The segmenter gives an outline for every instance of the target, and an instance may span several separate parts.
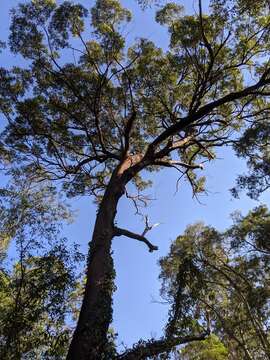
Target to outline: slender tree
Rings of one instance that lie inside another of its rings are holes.
[[[33,0],[18,6],[12,13],[9,42],[10,51],[25,58],[25,67],[0,68],[0,109],[8,122],[1,136],[1,154],[8,169],[8,164],[18,167],[35,181],[57,180],[70,197],[80,194],[94,196],[98,204],[98,210],[89,251],[85,292],[79,319],[69,350],[68,359],[94,359],[109,356],[107,333],[112,319],[112,295],[114,288],[114,270],[110,247],[115,236],[127,236],[145,243],[150,251],[158,249],[144,237],[151,226],[147,223],[142,235],[115,226],[118,201],[125,194],[137,204],[141,199],[140,193],[148,184],[144,179],[144,172],[172,168],[189,181],[195,194],[203,190],[204,178],[199,176],[204,163],[215,158],[214,148],[235,142],[238,132],[256,122],[264,123],[269,111],[268,101],[270,80],[269,49],[270,12],[268,1],[231,0],[212,0],[208,15],[203,14],[202,1],[198,1],[197,13],[187,16],[180,5],[170,3],[157,12],[156,20],[169,28],[170,48],[165,52],[147,39],[140,39],[127,49],[125,42],[125,28],[132,14],[116,0],[98,0],[89,11],[81,5],[65,1],[58,6],[54,0]],[[171,333],[170,338],[143,344],[127,353],[124,358],[146,358],[151,353],[156,355],[169,347],[206,336],[201,334],[184,339]],[[137,188],[139,195],[131,196],[126,188],[130,182]]]

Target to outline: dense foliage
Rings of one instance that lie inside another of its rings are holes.
[[[169,322],[166,330],[168,333],[178,331],[183,335],[183,331],[189,334],[201,328],[208,329],[217,336],[212,339],[212,345],[206,341],[202,343],[188,345],[181,353],[185,354],[183,358],[192,359],[211,359],[210,355],[203,355],[208,352],[215,354],[213,359],[238,359],[261,360],[270,358],[269,320],[270,290],[269,284],[270,268],[269,236],[270,214],[266,207],[261,206],[251,211],[245,217],[238,213],[234,214],[234,225],[223,233],[201,223],[189,226],[183,235],[179,236],[171,247],[170,253],[161,260],[162,295],[172,304]]]
[[[67,247],[65,239],[60,237],[61,223],[71,218],[70,211],[57,198],[53,187],[44,185],[38,187],[26,181],[15,185],[10,184],[7,188],[1,190],[0,234],[1,243],[0,280],[0,357],[4,359],[60,359],[65,357],[72,332],[78,304],[81,295],[80,276],[78,269],[83,258],[76,247]],[[12,247],[12,256],[8,255],[8,244]]]

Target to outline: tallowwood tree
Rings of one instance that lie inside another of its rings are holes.
[[[270,69],[269,61],[270,41],[270,16],[269,2],[265,0],[212,0],[206,15],[203,1],[198,1],[195,13],[187,16],[181,4],[169,3],[157,12],[155,21],[168,28],[169,46],[167,51],[147,39],[134,40],[131,46],[126,45],[125,32],[132,15],[118,0],[98,0],[89,8],[67,1],[57,4],[52,0],[33,0],[20,4],[12,13],[8,46],[10,51],[24,59],[21,66],[0,68],[0,110],[6,119],[1,137],[1,158],[8,175],[11,167],[31,177],[32,181],[56,181],[69,196],[90,195],[97,203],[98,209],[87,261],[87,281],[78,323],[71,342],[67,359],[82,359],[111,358],[107,336],[112,317],[112,299],[115,273],[111,251],[112,239],[118,236],[127,236],[144,243],[151,252],[158,248],[147,240],[146,233],[152,226],[147,222],[141,235],[116,226],[117,207],[121,197],[127,195],[136,206],[142,200],[141,193],[149,184],[145,179],[146,171],[160,171],[164,168],[175,170],[190,183],[195,195],[204,190],[203,166],[215,158],[215,148],[235,143],[239,136],[244,143],[237,154],[247,156],[252,167],[259,162],[256,156],[265,144],[265,138],[257,131],[258,148],[252,144],[252,137],[256,132],[248,133],[257,125],[268,129]],[[191,337],[173,333],[159,340],[140,343],[131,350],[119,355],[121,359],[142,359],[159,354],[179,344],[207,337],[206,333],[195,332]],[[249,138],[251,150],[243,154],[244,144]],[[129,193],[129,184],[139,192],[134,196]],[[242,179],[239,184],[244,186],[249,183]]]

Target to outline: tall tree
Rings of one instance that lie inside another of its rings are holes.
[[[94,196],[98,204],[97,216],[89,251],[85,292],[77,327],[70,346],[68,359],[94,359],[109,352],[107,335],[112,316],[112,295],[114,288],[114,270],[111,249],[112,239],[116,236],[127,236],[145,243],[151,252],[158,249],[146,239],[145,234],[151,227],[148,223],[142,235],[117,227],[115,221],[119,199],[127,193],[127,183],[133,183],[140,193],[148,184],[144,179],[144,171],[160,170],[165,167],[175,169],[190,182],[195,194],[203,190],[204,178],[199,176],[205,162],[214,159],[214,148],[234,142],[237,132],[258,120],[263,123],[267,117],[270,78],[269,49],[270,12],[268,1],[260,0],[255,3],[248,0],[212,1],[208,15],[203,14],[202,3],[198,0],[198,12],[191,16],[184,15],[182,7],[174,3],[168,4],[157,13],[156,20],[167,27],[170,35],[170,49],[165,52],[147,39],[139,39],[130,48],[126,48],[123,28],[131,18],[131,13],[116,0],[98,0],[89,11],[81,5],[65,1],[58,6],[54,0],[35,0],[19,5],[12,13],[9,43],[10,50],[26,59],[24,67],[0,68],[0,108],[8,123],[1,137],[1,153],[6,154],[12,163],[37,181],[48,179],[60,181],[68,195],[88,194]],[[163,340],[140,347],[141,358],[146,358],[145,347],[155,349],[155,355],[166,347],[183,342],[183,338],[171,333],[167,343]],[[132,198],[135,204],[140,200],[140,195]]]
[[[223,233],[199,223],[188,227],[183,235],[179,236],[171,247],[170,253],[161,260],[162,295],[172,304],[167,332],[182,332],[191,333],[197,328],[207,328],[220,339],[207,340],[201,344],[190,344],[180,352],[186,359],[207,359],[211,352],[215,358],[260,360],[270,358],[269,328],[269,312],[270,296],[269,279],[270,271],[269,233],[270,217],[269,210],[265,207],[261,206],[249,212],[248,216],[234,215],[234,225]]]

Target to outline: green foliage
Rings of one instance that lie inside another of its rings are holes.
[[[156,21],[162,25],[166,24],[170,26],[171,25],[179,18],[182,13],[184,9],[183,7],[175,3],[169,3],[156,13]]]
[[[215,335],[211,335],[205,340],[196,343],[192,343],[188,345],[182,350],[180,352],[181,359],[186,360],[228,360],[228,351],[222,342]]]
[[[0,228],[1,252],[3,256],[11,238],[18,244],[26,238],[29,240],[29,252],[32,248],[36,248],[43,237],[44,241],[43,249],[54,242],[59,233],[59,227],[63,221],[71,222],[72,214],[66,204],[62,201],[60,196],[57,196],[55,187],[49,183],[38,187],[33,184],[29,178],[27,182],[23,175],[16,172],[12,174],[17,179],[16,184],[10,182],[10,185],[5,188],[0,189],[0,204],[1,208],[0,219]]]
[[[183,235],[179,236],[171,247],[170,253],[161,260],[162,295],[172,304],[167,330],[167,334],[191,334],[199,330],[208,329],[219,338],[213,337],[217,343],[215,348],[215,342],[211,345],[211,336],[209,341],[191,344],[184,348],[183,352],[184,358],[191,359],[215,359],[246,358],[251,360],[268,358],[270,353],[268,324],[270,315],[269,311],[270,291],[268,280],[270,259],[269,244],[270,213],[266,207],[261,207],[256,208],[244,217],[239,214],[234,214],[234,225],[225,232],[221,233],[200,223],[188,227]]]
[[[93,7],[91,11],[92,17],[92,24],[95,29],[103,35],[104,25],[106,30],[110,25],[111,29],[109,30],[113,31],[117,30],[120,24],[126,21],[129,22],[131,19],[131,14],[128,10],[123,8],[118,0],[97,0],[95,7]]]
[[[239,176],[237,180],[237,186],[231,190],[234,196],[238,196],[241,189],[248,189],[248,194],[251,198],[258,199],[261,193],[269,188],[270,162],[270,151],[268,142],[269,136],[269,122],[267,118],[263,121],[259,121],[249,128],[247,128],[240,140],[235,145],[235,149],[238,156],[243,158],[247,158],[248,160],[249,173]]]
[[[0,316],[1,332],[0,353],[2,358],[11,359],[21,359],[22,357],[28,359],[57,359],[64,358],[69,341],[70,341],[71,329],[66,323],[68,314],[70,310],[69,298],[75,285],[75,278],[73,277],[71,267],[67,263],[69,256],[63,244],[59,244],[41,257],[36,257],[26,258],[15,265],[13,272],[9,273],[1,272],[1,289]]]
[[[169,128],[187,116],[192,116],[201,108],[214,101],[244,88],[247,78],[261,75],[266,68],[262,60],[268,53],[268,20],[263,1],[258,4],[258,16],[251,11],[249,3],[239,2],[213,2],[208,15],[184,15],[182,7],[170,2],[158,11],[156,18],[159,23],[168,27],[170,37],[170,49],[166,53],[147,39],[139,39],[128,48],[123,35],[126,24],[131,20],[131,13],[116,0],[99,0],[89,11],[81,5],[65,1],[59,6],[53,1],[40,0],[23,4],[13,10],[9,44],[11,51],[28,59],[26,68],[1,69],[0,108],[10,122],[2,136],[3,148],[21,166],[42,178],[61,179],[64,188],[69,195],[90,194],[100,198],[113,171],[128,151],[131,156],[135,155],[142,159],[151,143]],[[258,112],[267,113],[267,96],[260,102],[256,93],[252,92],[233,101],[226,101],[179,132],[172,133],[157,144],[156,153],[165,148],[168,141],[174,143],[178,140],[193,137],[186,145],[167,150],[162,157],[148,162],[144,167],[150,171],[166,166],[176,157],[180,160],[176,166],[183,176],[191,183],[194,193],[203,191],[203,180],[199,175],[203,162],[214,159],[214,147],[220,146],[240,131],[245,122],[247,111],[255,120]],[[242,16],[243,12],[251,14],[249,18]]]
[[[12,182],[7,188],[0,191],[1,199],[0,233],[1,245],[0,292],[0,357],[4,359],[64,359],[66,354],[72,331],[72,324],[77,318],[78,308],[80,304],[81,292],[78,291],[80,278],[78,271],[79,264],[83,259],[77,248],[67,247],[66,240],[60,238],[60,226],[65,221],[70,221],[72,215],[64,203],[57,198],[54,187],[49,184],[36,187],[30,181],[26,182],[19,178],[15,186]],[[6,255],[10,241],[16,250],[16,256],[13,249],[13,259]]]

